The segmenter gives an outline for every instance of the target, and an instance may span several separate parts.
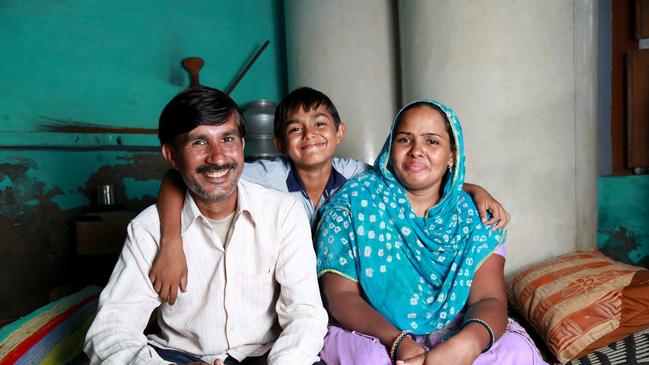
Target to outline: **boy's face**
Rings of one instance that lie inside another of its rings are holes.
[[[341,122],[337,129],[333,118],[322,104],[318,108],[305,111],[302,108],[297,112],[289,116],[283,132],[284,136],[284,142],[275,137],[274,141],[275,145],[280,152],[287,155],[297,167],[317,167],[323,164],[330,164],[336,150],[337,145],[343,142],[345,130],[345,125]]]

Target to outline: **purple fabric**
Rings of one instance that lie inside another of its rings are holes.
[[[354,331],[350,332],[336,326],[330,325],[324,341],[324,347],[320,354],[320,358],[328,365],[347,365],[364,364],[387,365],[392,365],[392,363],[386,349],[377,338]]]
[[[494,252],[494,254],[497,254],[505,258],[506,258],[506,255],[505,244],[502,244],[498,246]]]
[[[374,337],[356,332],[350,332],[335,326],[330,326],[320,357],[328,365],[347,365],[364,364],[391,365],[391,361],[385,347]],[[506,331],[500,339],[496,341],[490,350],[482,354],[474,361],[473,365],[488,365],[492,364],[505,365],[549,365],[541,357],[539,352],[523,328],[517,323],[510,319]],[[437,343],[432,344],[428,341],[436,341],[437,336],[426,335],[428,336],[417,336],[417,342],[422,344],[428,349]]]

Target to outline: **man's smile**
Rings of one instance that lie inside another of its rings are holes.
[[[232,171],[236,169],[237,165],[233,163],[229,163],[231,164],[227,164],[219,166],[202,166],[196,169],[196,172],[201,175],[208,179],[213,180],[217,180],[226,177]]]
[[[219,178],[224,176],[229,173],[230,169],[224,169],[226,170],[214,171],[206,172],[203,174],[209,178]]]

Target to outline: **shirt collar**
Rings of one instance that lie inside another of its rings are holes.
[[[185,195],[185,199],[182,211],[181,220],[182,227],[181,228],[181,234],[184,234],[194,223],[197,220],[201,217],[207,222],[207,218],[199,210],[190,192],[188,190]],[[250,197],[246,188],[247,182],[240,178],[237,184],[237,207],[235,213],[235,220],[241,214],[245,212],[248,217],[254,222],[255,220]]]
[[[295,165],[291,162],[290,170],[288,175],[286,179],[287,190],[290,192],[294,192],[299,191],[306,194],[306,189],[302,181],[296,171]],[[332,166],[332,167],[323,195],[328,196],[334,191],[347,182],[347,179]]]

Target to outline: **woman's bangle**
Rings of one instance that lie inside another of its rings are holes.
[[[464,321],[462,325],[462,328],[466,326],[467,324],[472,323],[476,323],[480,324],[488,331],[490,338],[488,347],[483,350],[482,353],[484,353],[488,351],[493,346],[495,339],[495,335],[492,329],[487,322],[481,319],[475,318],[469,318]]]
[[[396,359],[398,347],[405,337],[411,334],[411,331],[407,330],[403,330],[405,331],[401,331],[399,335],[394,339],[390,348],[390,358],[393,363],[396,363]]]

